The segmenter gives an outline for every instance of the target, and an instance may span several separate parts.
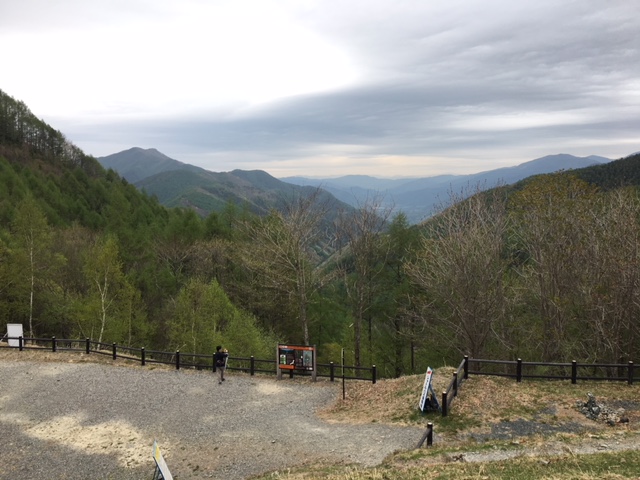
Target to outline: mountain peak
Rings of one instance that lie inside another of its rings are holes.
[[[138,147],[131,147],[133,148],[103,157],[99,157],[98,160],[105,168],[110,168],[116,171],[130,183],[136,183],[148,177],[162,172],[180,170],[203,171],[201,168],[178,161],[167,156],[154,148],[145,149]]]

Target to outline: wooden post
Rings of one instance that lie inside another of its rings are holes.
[[[176,370],[179,370],[180,366],[180,353],[178,349],[176,352],[176,357],[175,355],[176,361],[175,359]]]
[[[146,362],[146,354],[145,347],[142,347],[141,350],[141,365],[144,366],[145,366]]]
[[[345,375],[345,361],[344,348],[342,348],[341,358],[342,374],[342,394],[343,402],[346,398]]]
[[[634,363],[633,361],[629,361],[628,364],[628,385],[632,385],[633,384],[634,374]]]
[[[457,397],[458,391],[458,383],[457,372],[453,372],[453,394],[454,398]]]
[[[518,358],[517,360],[517,364],[516,377],[517,383],[520,383],[522,379],[522,362],[521,358]]]
[[[427,442],[427,446],[431,446],[433,441],[433,424],[428,422],[427,427],[422,437],[419,441],[415,448],[420,448],[424,443],[426,439]]]
[[[250,358],[250,375],[253,376],[255,372],[255,359],[253,355]]]
[[[86,338],[85,343],[85,350],[86,354],[90,354],[90,343],[91,343],[89,338]]]
[[[56,352],[57,348],[56,347],[56,337],[54,336],[53,335],[51,339],[52,343],[52,351],[55,352]]]
[[[375,384],[376,384],[377,369],[375,364],[374,366],[373,364],[372,369],[372,383]]]
[[[117,347],[115,341],[112,345],[112,356],[113,360],[116,360],[117,358]]]
[[[442,411],[442,416],[445,417],[446,417],[448,413],[447,410],[447,392],[445,389],[442,394],[442,407],[441,405]]]
[[[468,355],[465,355],[464,358],[464,379],[466,380],[468,379],[469,363],[469,359]]]
[[[577,361],[573,359],[572,363],[571,382],[572,384],[576,384],[577,382]]]
[[[23,336],[19,336],[18,341],[19,339],[19,351],[23,351],[24,341],[24,340]]]
[[[330,362],[330,381],[333,382],[334,382],[335,375],[334,368],[334,362]]]

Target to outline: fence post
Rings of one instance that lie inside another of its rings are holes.
[[[464,358],[464,379],[466,380],[468,379],[469,363],[469,359],[468,355],[465,355]]]
[[[454,398],[457,397],[458,391],[458,383],[457,372],[453,372],[453,394]]]
[[[212,372],[215,373],[217,372],[216,367],[215,354],[212,354]]]
[[[517,383],[520,383],[522,379],[522,362],[521,358],[518,358],[517,360],[517,364],[516,377]]]
[[[330,362],[330,381],[333,382],[334,382],[334,362]]]
[[[577,382],[577,361],[573,359],[572,363],[571,382],[572,384],[576,384]]]
[[[88,338],[86,338],[85,343],[85,350],[86,354],[90,354],[90,339]]]
[[[19,336],[18,341],[19,339],[19,351],[23,351],[23,349],[24,341],[23,336]]]
[[[141,347],[141,365],[144,366],[145,366],[146,362],[146,358],[145,347]]]
[[[629,361],[628,364],[628,385],[632,385],[633,384],[634,374],[634,363],[633,361]]]
[[[56,352],[57,348],[56,347],[56,337],[54,336],[52,336],[52,351],[55,352]]]
[[[424,443],[426,439],[427,442],[427,446],[431,446],[432,445],[433,437],[433,424],[431,423],[427,423],[427,428],[415,448],[417,449],[421,447]]]
[[[376,385],[377,371],[376,365],[372,365],[372,383]]]
[[[178,349],[176,352],[176,369],[179,370],[180,366],[180,353]]]
[[[442,394],[442,407],[441,405],[442,411],[442,417],[446,417],[448,412],[447,413],[448,408],[447,403],[447,392],[445,389]]]
[[[253,355],[250,358],[250,375],[253,376],[255,372],[255,359]]]
[[[112,356],[113,360],[116,360],[117,358],[117,347],[115,341],[112,345]]]

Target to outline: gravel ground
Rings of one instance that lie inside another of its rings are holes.
[[[176,371],[150,367],[130,367],[88,363],[68,363],[7,360],[0,355],[0,479],[22,480],[53,479],[130,479],[151,478],[155,467],[152,456],[152,443],[156,439],[175,480],[208,478],[243,479],[260,473],[313,463],[377,465],[391,452],[413,448],[424,431],[420,428],[375,424],[357,425],[328,423],[318,418],[314,412],[341,398],[341,386],[322,380],[316,382],[237,374],[231,371],[221,386],[211,372]]]

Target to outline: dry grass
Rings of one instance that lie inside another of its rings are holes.
[[[601,382],[572,384],[568,381],[525,381],[518,383],[513,379],[496,377],[474,376],[465,381],[461,386],[458,397],[454,399],[450,409],[450,417],[464,418],[464,423],[475,426],[479,429],[486,428],[500,421],[522,419],[550,422],[579,422],[596,429],[603,426],[585,418],[576,408],[576,403],[586,401],[588,392],[593,393],[599,402],[612,405],[627,405],[635,408],[626,412],[632,427],[640,423],[640,388],[636,385],[630,386],[623,382]],[[382,379],[375,384],[365,383],[348,383],[346,389],[346,400],[340,399],[332,406],[320,413],[327,421],[359,423],[379,422],[384,423],[423,425],[428,420],[437,425],[442,418],[437,414],[420,415],[417,410],[424,379],[424,375],[415,375],[394,379]],[[453,368],[435,369],[434,378],[434,390],[441,393],[448,386]]]
[[[365,423],[375,422],[401,424],[421,424],[425,421],[418,411],[418,405],[424,384],[424,375],[413,375],[394,379],[383,379],[374,384],[367,382],[348,382],[345,389],[346,393],[346,399],[340,398],[334,405],[319,413],[326,420],[332,422]],[[441,392],[446,389],[450,381],[454,368],[444,367],[435,371],[433,376],[434,388],[435,392]]]

